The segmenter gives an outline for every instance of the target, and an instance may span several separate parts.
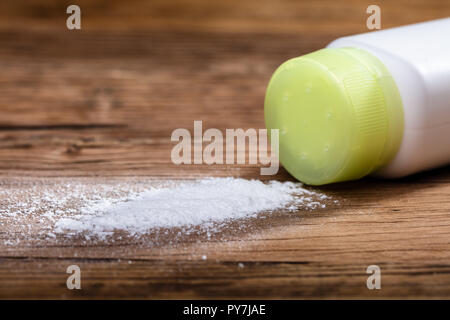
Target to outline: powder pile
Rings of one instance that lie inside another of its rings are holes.
[[[116,230],[125,230],[133,234],[146,233],[149,229],[194,226],[206,223],[216,222],[253,216],[260,212],[271,211],[288,206],[293,210],[296,204],[311,208],[324,205],[308,197],[299,195],[309,195],[313,193],[302,188],[300,184],[273,181],[266,184],[260,181],[229,178],[211,178],[192,182],[186,182],[172,188],[153,188],[143,192],[127,201],[112,203],[108,201],[101,201],[88,207],[81,208],[81,213],[71,218],[60,219],[55,225],[57,232],[72,231],[99,234]]]
[[[263,214],[267,215],[276,210],[291,211],[324,208],[328,196],[304,189],[300,183],[271,181],[265,182],[233,178],[208,178],[200,180],[179,182],[172,181],[158,182],[139,181],[135,182],[110,182],[106,184],[78,182],[74,181],[22,186],[10,189],[0,189],[0,193],[5,199],[0,205],[0,226],[5,224],[12,233],[22,235],[35,235],[47,239],[82,235],[87,240],[97,237],[103,239],[118,232],[136,236],[151,234],[154,230],[161,229],[181,228],[185,231],[191,228],[213,229],[219,224],[223,225],[240,219],[257,218]]]

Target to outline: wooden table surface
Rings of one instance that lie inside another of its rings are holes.
[[[169,1],[76,1],[82,11],[82,30],[68,31],[65,26],[67,1],[17,0],[0,2],[0,189],[19,192],[30,185],[45,188],[69,181],[91,185],[221,176],[261,179],[293,180],[283,169],[274,177],[260,177],[258,165],[173,165],[170,159],[172,131],[177,128],[192,129],[194,120],[203,120],[203,128],[264,128],[263,103],[265,88],[272,72],[282,61],[320,48],[339,36],[366,31],[366,9],[371,1],[236,1],[183,0]],[[146,239],[120,240],[108,243],[82,242],[78,240],[43,243],[32,240],[11,244],[11,239],[21,234],[9,225],[0,224],[0,298],[386,298],[447,298],[450,294],[450,166],[395,181],[369,179],[317,188],[340,202],[317,211],[274,214],[263,221],[244,221],[238,233],[231,227],[209,238],[199,234],[176,241],[162,241],[156,246]],[[380,1],[383,28],[449,16],[450,2],[445,0]],[[82,290],[68,290],[66,268],[74,263],[82,269]],[[367,290],[366,267],[377,264],[381,268],[382,290]],[[7,199],[0,199],[0,207]]]

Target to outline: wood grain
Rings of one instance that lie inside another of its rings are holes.
[[[232,176],[245,178],[287,180],[293,179],[282,169],[275,177],[262,177],[256,165],[176,166],[170,162],[171,132],[177,128],[192,129],[194,120],[202,120],[204,128],[264,128],[263,103],[265,88],[272,72],[282,61],[320,48],[336,37],[365,31],[365,9],[370,3],[366,1],[186,1],[77,1],[82,9],[82,31],[65,30],[65,1],[16,1],[0,2],[0,188],[21,188],[30,184],[50,186],[61,179],[74,180],[92,184],[131,180],[186,179],[208,176]],[[450,293],[450,167],[394,181],[370,179],[318,188],[340,201],[318,211],[290,213],[278,212],[264,220],[244,220],[240,229],[231,227],[209,238],[199,234],[171,243],[169,238],[155,246],[145,240],[118,240],[113,243],[87,243],[80,241],[43,244],[32,242],[6,245],[11,234],[8,226],[0,225],[0,298],[448,298]],[[414,1],[380,1],[383,28],[449,16],[449,1]],[[66,268],[73,263],[82,268],[82,290],[69,291],[66,287]],[[382,290],[368,290],[366,268],[374,263],[382,269]]]

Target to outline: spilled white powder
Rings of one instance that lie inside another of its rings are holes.
[[[275,181],[264,183],[260,181],[231,178],[210,178],[191,182],[185,182],[174,187],[162,188],[151,188],[123,201],[113,202],[104,199],[80,209],[80,213],[72,217],[59,219],[55,224],[55,232],[60,233],[67,231],[73,231],[77,233],[87,232],[95,235],[101,235],[118,230],[123,230],[133,234],[143,234],[155,228],[167,228],[202,225],[206,223],[223,222],[229,220],[251,217],[259,213],[284,208],[292,210],[300,206],[307,208],[323,207],[325,205],[309,196],[315,193],[302,188],[300,183],[285,182],[283,183]],[[318,198],[324,199],[324,195],[320,195]]]
[[[129,243],[131,237],[137,241],[151,242],[156,244],[167,243],[177,239],[198,240],[195,235],[207,238],[224,230],[230,234],[234,234],[240,230],[250,230],[256,226],[245,219],[251,218],[253,222],[269,218],[273,212],[287,214],[323,208],[330,203],[336,203],[329,196],[304,189],[300,183],[271,181],[267,182],[234,178],[209,178],[192,181],[159,181],[128,177],[115,179],[85,178],[33,179],[32,181],[25,179],[4,180],[0,182],[0,241],[7,245],[14,245],[23,242],[35,245],[51,242],[80,243],[87,244],[98,239],[102,241]],[[266,225],[277,221],[273,219],[262,224]],[[188,239],[189,235],[195,236]]]

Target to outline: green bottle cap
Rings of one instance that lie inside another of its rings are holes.
[[[268,86],[265,101],[265,120],[267,129],[279,129],[280,161],[288,172],[305,184],[318,185],[357,179],[373,172],[389,162],[395,155],[401,143],[403,131],[403,108],[399,92],[393,79],[381,61],[366,51],[354,48],[326,48],[285,62],[275,71]]]

